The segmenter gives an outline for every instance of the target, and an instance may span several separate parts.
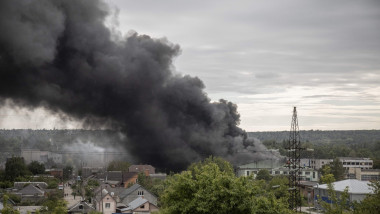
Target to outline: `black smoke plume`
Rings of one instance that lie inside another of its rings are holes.
[[[239,116],[236,105],[227,101],[211,102],[204,91],[204,84],[196,77],[184,76],[176,73],[171,61],[180,53],[180,48],[164,39],[154,39],[144,35],[134,34],[122,39],[116,39],[105,25],[105,19],[109,14],[107,5],[101,1],[87,0],[0,0],[0,96],[2,100],[11,99],[17,105],[33,108],[43,106],[54,112],[63,112],[70,116],[86,121],[87,126],[96,127],[106,123],[111,127],[125,133],[127,137],[125,147],[142,162],[152,164],[159,167],[175,170],[182,169],[192,162],[211,155],[218,155],[236,162],[252,159],[252,153],[244,152],[252,143],[247,138],[246,134],[239,126]]]

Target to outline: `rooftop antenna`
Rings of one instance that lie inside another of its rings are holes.
[[[289,209],[301,212],[301,204],[300,191],[298,187],[300,180],[300,174],[301,170],[300,161],[300,155],[302,148],[301,149],[298,121],[296,107],[294,107],[291,125],[290,135],[287,150],[288,150],[287,165],[289,169],[289,194],[290,192],[289,201]]]

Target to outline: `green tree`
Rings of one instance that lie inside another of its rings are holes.
[[[37,161],[32,161],[28,166],[29,171],[34,175],[41,174],[43,174],[45,172],[45,168],[44,164],[40,163]]]
[[[329,182],[328,184],[327,182],[328,188],[328,198],[331,202],[332,203],[328,203],[319,199],[319,202],[324,209],[324,213],[329,214],[338,214],[351,213],[350,208],[349,200],[348,187],[346,187],[344,191],[339,195],[341,196],[338,197],[335,190],[334,189],[333,183]]]
[[[24,159],[21,157],[12,157],[7,160],[5,168],[5,175],[6,179],[10,181],[14,181],[19,177],[24,177],[28,175],[30,175],[30,173],[27,168],[25,164]]]
[[[15,210],[10,206],[8,205],[8,201],[9,197],[6,195],[4,195],[3,198],[3,209],[0,210],[0,213],[5,214],[19,214],[20,212],[16,210]]]
[[[200,162],[193,163],[189,166],[188,170],[193,172],[194,173],[195,168],[198,168],[202,166],[206,165],[210,163],[214,163],[214,164],[218,165],[219,169],[223,172],[225,172],[229,174],[234,174],[233,166],[227,161],[220,157],[211,156]]]
[[[211,162],[206,164],[198,164],[190,170],[172,176],[167,179],[165,183],[166,188],[161,196],[162,207],[161,212],[166,214],[179,213],[211,214],[216,213],[222,214],[227,213],[291,213],[287,208],[287,204],[280,200],[276,199],[274,195],[270,192],[265,191],[262,187],[264,181],[255,181],[246,177],[241,177],[237,178],[233,173],[227,171],[222,171],[216,163]]]
[[[320,179],[320,183],[324,183],[323,184],[327,183],[331,183],[335,182],[335,179],[331,169],[330,166],[326,165],[324,165],[321,170],[321,173],[322,175]]]
[[[367,195],[365,199],[359,203],[355,203],[354,206],[354,213],[357,214],[367,214],[378,213],[380,210],[380,181],[375,181],[368,185],[371,186],[373,190],[373,194],[371,194]]]
[[[71,166],[67,166],[63,168],[63,179],[66,180],[70,179],[72,175],[73,171],[73,167]]]
[[[344,170],[342,162],[337,158],[335,158],[330,164],[331,169],[331,173],[333,174],[336,181],[339,181],[344,179],[344,174],[345,170]]]
[[[131,164],[127,162],[123,161],[119,161],[113,160],[115,161],[112,161],[108,164],[107,171],[128,171],[129,168]]]
[[[263,180],[267,181],[271,180],[272,176],[271,175],[267,169],[262,169],[258,171],[256,178],[258,180]]]

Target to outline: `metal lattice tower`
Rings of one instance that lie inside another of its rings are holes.
[[[289,169],[289,208],[292,210],[301,212],[301,204],[300,191],[298,187],[300,180],[300,174],[301,170],[300,161],[300,155],[302,148],[301,148],[299,131],[297,114],[296,107],[294,107],[291,125],[290,135],[287,149],[288,151],[288,155],[287,166]]]

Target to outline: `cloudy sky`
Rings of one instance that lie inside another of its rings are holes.
[[[280,1],[167,1],[146,1],[106,0],[116,15],[109,18],[107,25],[124,36],[133,31],[156,38],[166,37],[170,42],[181,45],[182,53],[174,62],[177,72],[199,77],[206,85],[206,92],[213,101],[222,98],[235,102],[241,115],[241,127],[249,131],[289,130],[293,106],[297,106],[300,129],[340,130],[355,129],[380,129],[380,1],[356,1],[352,0],[336,1],[306,1],[302,0]],[[63,121],[57,117],[49,114],[43,109],[10,109],[3,107],[0,111],[1,118],[0,128],[77,128],[80,123],[73,120]]]

